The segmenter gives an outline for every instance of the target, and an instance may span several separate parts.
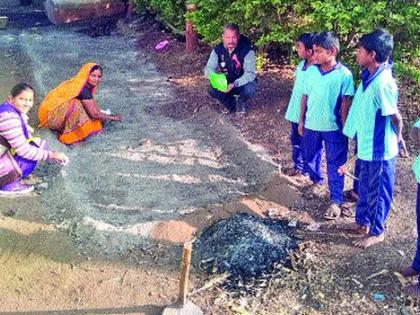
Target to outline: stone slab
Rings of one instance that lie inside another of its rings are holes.
[[[46,0],[44,6],[45,4],[46,13],[51,22],[56,25],[60,25],[80,21],[112,16],[121,15],[125,12],[126,6],[125,1],[121,0]]]
[[[191,302],[187,301],[186,305],[182,307],[176,306],[172,306],[165,308],[162,314],[163,315],[202,315],[204,314],[202,310],[196,305]]]
[[[0,8],[9,8],[16,7],[20,5],[20,0],[0,0]]]
[[[8,25],[9,21],[8,17],[6,16],[0,16],[0,29],[6,29]]]

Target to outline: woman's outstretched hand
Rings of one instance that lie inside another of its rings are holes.
[[[66,165],[69,161],[68,157],[62,152],[53,152],[53,154],[51,158],[53,161],[63,165]]]
[[[110,121],[114,121],[121,122],[122,120],[122,119],[121,115],[117,114],[115,115],[110,115],[108,116]]]

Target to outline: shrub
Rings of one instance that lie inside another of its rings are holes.
[[[170,24],[176,28],[181,30],[184,28],[185,20],[184,16],[185,14],[186,0],[136,0],[137,11],[141,11],[146,9],[154,13],[158,14],[161,19],[166,22]]]
[[[289,60],[292,56],[292,47],[296,38],[301,32],[333,30],[340,38],[342,49],[341,55],[344,62],[355,69],[354,51],[358,38],[364,33],[369,32],[378,27],[382,27],[394,34],[396,44],[393,57],[396,62],[398,74],[411,76],[414,81],[419,82],[419,71],[420,55],[418,45],[419,41],[420,13],[416,0],[349,0],[343,1],[327,0],[190,0],[197,4],[198,10],[187,15],[193,22],[204,41],[213,44],[220,40],[220,35],[223,25],[227,22],[235,22],[239,24],[242,32],[249,35],[261,52],[265,52],[269,46],[276,45],[281,51],[286,53]],[[146,7],[156,12],[167,22],[181,29],[184,25],[186,1],[174,0],[136,0],[140,7]]]

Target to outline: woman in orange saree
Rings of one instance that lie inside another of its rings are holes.
[[[121,121],[121,115],[108,115],[102,112],[94,100],[93,96],[102,77],[102,69],[97,63],[87,63],[81,67],[76,76],[62,83],[57,87],[48,93],[42,102],[39,108],[38,115],[41,127],[50,129],[57,133],[59,141],[68,145],[77,143],[92,135],[96,134],[102,131],[102,123],[105,121]]]

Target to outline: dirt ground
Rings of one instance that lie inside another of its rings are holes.
[[[325,191],[316,194],[311,192],[305,179],[293,179],[275,174],[268,182],[256,179],[262,186],[244,195],[209,204],[198,211],[188,213],[155,226],[152,235],[157,241],[130,247],[117,255],[105,254],[75,241],[80,236],[77,229],[67,229],[65,220],[53,221],[48,211],[58,200],[33,197],[1,201],[0,230],[0,314],[160,314],[164,306],[176,299],[181,243],[215,220],[243,211],[264,216],[268,211],[280,219],[298,220],[297,235],[301,241],[300,250],[293,256],[291,268],[272,276],[257,294],[225,292],[216,285],[191,295],[191,299],[208,314],[414,314],[420,311],[418,303],[401,293],[403,282],[394,272],[404,265],[410,263],[415,245],[415,183],[410,168],[413,158],[399,161],[394,204],[387,226],[386,242],[368,250],[355,249],[351,244],[353,238],[338,231],[335,224],[323,222],[322,216],[327,200]],[[146,17],[139,17],[119,24],[118,31],[129,40],[134,39],[144,58],[154,63],[159,73],[167,78],[167,83],[176,94],[176,103],[147,109],[152,116],[165,117],[176,122],[200,125],[216,140],[222,126],[234,129],[261,158],[274,167],[290,165],[289,126],[283,117],[291,89],[293,68],[268,65],[260,74],[257,96],[250,102],[250,110],[246,116],[227,116],[221,113],[221,107],[206,94],[207,84],[202,76],[202,70],[210,49],[203,45],[194,56],[184,54],[184,45],[162,30],[159,24]],[[210,277],[193,268],[192,272],[191,291],[195,292],[217,276]],[[157,53],[153,48],[161,39],[170,39],[170,44],[164,51]],[[409,104],[415,105],[416,95],[402,95],[402,109]],[[259,177],[251,163],[242,166],[253,176]],[[304,226],[318,222],[321,228],[310,232]],[[373,300],[374,293],[384,294],[385,300],[380,302]],[[411,108],[405,112],[412,120],[417,113]],[[42,170],[34,180],[44,180]],[[45,205],[46,199],[53,203]]]
[[[159,108],[176,100],[176,90],[167,79],[166,75],[158,72],[145,53],[136,47],[134,37],[124,36],[110,27],[84,27],[58,28],[33,21],[33,24],[19,24],[21,15],[30,16],[30,12],[21,9],[9,29],[0,33],[0,47],[3,58],[2,97],[6,98],[8,89],[20,80],[31,82],[36,88],[38,101],[52,88],[72,75],[81,64],[92,59],[106,65],[107,72],[97,99],[101,105],[125,116],[124,125],[105,125],[105,133],[74,147],[63,147],[47,129],[37,131],[56,150],[64,150],[71,159],[68,169],[42,163],[28,182],[35,185],[36,191],[28,197],[16,198],[2,198],[0,206],[1,220],[0,236],[1,254],[0,310],[4,313],[108,313],[160,314],[162,307],[176,299],[180,251],[179,244],[192,238],[194,233],[213,221],[230,215],[239,209],[252,212],[254,194],[262,191],[276,169],[276,165],[262,148],[245,141],[236,130],[214,111],[208,111],[205,125],[192,120],[183,121],[166,116]],[[281,201],[286,207],[291,205],[298,194],[285,178],[275,180],[286,196]],[[30,118],[33,125],[37,124],[35,107]],[[200,281],[196,274],[192,281]],[[149,242],[153,238],[161,243]],[[242,201],[241,196],[250,196]]]

